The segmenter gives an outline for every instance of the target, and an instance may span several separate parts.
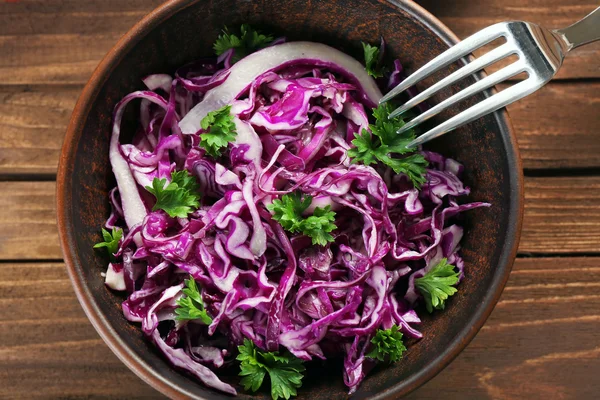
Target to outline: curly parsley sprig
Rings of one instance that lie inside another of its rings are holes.
[[[312,201],[312,196],[303,194],[300,192],[296,192],[284,195],[279,199],[274,200],[267,208],[274,213],[272,218],[279,222],[284,229],[292,233],[301,233],[312,238],[312,244],[324,246],[329,242],[335,241],[330,233],[338,227],[334,224],[335,218],[335,212],[331,210],[329,205],[323,208],[319,207],[315,208],[312,215],[306,218],[302,215],[310,205]]]
[[[186,218],[189,214],[199,207],[199,201],[200,197],[199,186],[195,178],[186,171],[174,171],[171,175],[171,182],[167,184],[167,179],[154,178],[151,186],[146,186],[146,189],[155,196],[156,202],[152,209],[154,211],[159,210],[164,210],[169,216],[174,217]]]
[[[259,31],[254,29],[246,24],[241,24],[239,34],[230,32],[227,27],[224,28],[222,34],[218,37],[213,46],[216,54],[220,55],[231,49],[234,49],[234,54],[232,58],[232,62],[236,62],[245,56],[265,47],[274,40],[273,36],[263,34]]]
[[[457,292],[455,286],[458,282],[459,273],[455,271],[454,266],[448,263],[445,257],[435,266],[428,271],[423,277],[415,279],[415,285],[425,300],[426,309],[431,313],[435,309],[441,310],[445,308],[445,301],[451,296]]]
[[[394,325],[389,329],[381,329],[377,330],[376,335],[372,338],[371,342],[373,346],[372,350],[366,354],[367,357],[381,361],[388,359],[390,363],[395,362],[401,359],[403,354],[407,350],[402,340],[403,335],[399,330],[398,326]]]
[[[400,117],[389,119],[389,116],[393,109],[389,103],[385,103],[372,110],[376,123],[369,125],[369,130],[363,129],[361,134],[355,133],[355,139],[351,141],[355,147],[348,150],[347,154],[351,158],[353,163],[361,163],[368,165],[382,163],[390,167],[398,174],[405,174],[410,180],[417,189],[426,181],[425,177],[427,162],[423,155],[414,152],[415,148],[407,148],[408,144],[415,138],[414,130],[409,130],[400,134],[396,133],[405,123]]]
[[[178,306],[175,310],[176,318],[178,320],[201,320],[206,325],[210,325],[213,321],[205,309],[203,301],[201,296],[201,292],[198,287],[194,278],[190,275],[189,279],[185,280],[184,281],[186,287],[182,290],[184,295],[179,299],[177,301]]]
[[[200,147],[204,148],[209,156],[215,157],[219,157],[224,149],[226,149],[229,143],[234,141],[237,135],[234,117],[231,113],[231,106],[227,105],[219,109],[208,113],[201,121],[201,128],[206,132],[200,133]]]
[[[256,348],[253,342],[248,339],[244,339],[244,345],[238,346],[239,354],[236,359],[240,361],[240,368],[241,370],[239,374],[242,378],[240,383],[244,386],[245,390],[251,390],[255,392],[261,387],[267,374],[269,375],[271,386],[271,395],[273,400],[276,400],[281,397],[287,400],[292,396],[297,396],[297,388],[301,387],[303,376],[305,368],[301,360],[297,358],[288,352],[281,354],[278,352],[263,352]]]
[[[123,234],[123,230],[119,228],[113,227],[112,233],[102,227],[102,233],[104,241],[94,245],[93,248],[106,248],[112,263],[116,261],[114,254],[118,252],[119,244]]]

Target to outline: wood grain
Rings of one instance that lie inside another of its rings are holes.
[[[588,177],[525,178],[525,213],[519,253],[600,253],[600,177]]]
[[[123,32],[115,33],[111,32],[106,34],[80,35],[76,33],[70,34],[18,35],[10,35],[0,36],[0,48],[3,52],[3,56],[0,60],[0,75],[4,84],[81,84],[86,82],[101,59],[117,41]]]
[[[600,104],[600,82],[552,83],[530,97],[510,106],[509,111],[518,139],[524,166],[529,169],[550,168],[581,168],[600,167],[600,115],[597,111]],[[0,174],[52,174],[56,172],[58,157],[71,112],[82,86],[66,86],[0,87]],[[583,114],[586,118],[576,117]]]
[[[600,166],[600,92],[600,82],[595,82],[565,83],[551,83],[534,94],[509,106],[508,111],[518,138],[524,169],[591,168]],[[506,87],[501,85],[500,90]]]
[[[445,399],[462,399],[466,398],[503,400],[514,399],[594,399],[600,387],[600,380],[592,379],[593,372],[600,369],[600,335],[597,329],[600,319],[600,297],[598,291],[600,276],[599,258],[534,258],[530,259],[517,259],[508,283],[499,303],[483,328],[473,341],[451,365],[430,382],[408,397],[410,399],[439,399],[442,392]]]
[[[55,182],[3,182],[2,206],[0,208],[0,254],[0,260],[61,259],[62,255],[58,241],[58,234],[56,221]]]
[[[525,216],[519,252],[523,254],[566,253],[600,253],[600,177],[556,177],[552,178],[525,178]],[[58,259],[62,258],[55,221],[55,182],[4,182],[5,206],[0,209],[0,225],[4,228],[0,233],[0,259],[11,260]]]
[[[3,84],[30,84],[85,83],[100,60],[125,32],[144,16],[157,6],[161,4],[161,0],[140,0],[123,2],[118,0],[102,1],[84,0],[80,1],[66,0],[48,2],[41,0],[21,0],[17,2],[0,2],[0,17],[4,23],[0,28],[0,45],[3,55],[0,59],[0,75]]]
[[[0,35],[14,35],[67,34],[71,33],[88,34],[111,33],[125,30],[132,26],[152,10],[164,2],[163,0],[104,0],[100,2],[91,0],[19,0],[0,2],[0,17],[7,23],[0,25]]]
[[[156,0],[125,2],[118,1],[66,0],[48,2],[41,0],[21,0],[0,3],[0,17],[4,23],[0,24],[0,47],[2,54],[0,61],[0,75],[2,83],[8,84],[71,83],[85,83],[96,65],[123,33],[162,1]],[[537,0],[534,7],[525,7],[517,0],[497,0],[482,2],[467,0],[440,2],[433,0],[422,0],[422,5],[436,15],[460,36],[464,37],[494,22],[512,19],[523,19],[541,23],[549,27],[567,26],[598,6],[593,0],[578,0],[567,6],[560,0]],[[600,53],[600,43],[576,50],[570,57],[559,74],[560,78],[600,77],[600,67],[596,61]]]
[[[600,297],[597,292],[600,279],[599,258],[551,258],[517,259],[507,286],[501,299],[484,328],[462,354],[437,377],[411,395],[410,399],[438,399],[441,392],[446,399],[463,399],[468,392],[470,398],[485,399],[540,398],[594,398],[600,387],[600,381],[588,378],[587,370],[600,368],[600,335],[596,329],[600,319]],[[97,335],[80,308],[74,295],[63,264],[3,263],[0,267],[0,315],[0,344],[3,366],[0,371],[0,398],[14,398],[28,392],[28,398],[70,397],[145,398],[160,396],[130,372],[112,353]],[[42,302],[45,306],[42,315],[39,307]]]
[[[144,16],[164,1],[158,0],[148,0],[124,1],[112,0],[99,2],[91,0],[63,0],[50,2],[42,0],[21,0],[0,3],[0,17],[3,24],[0,24],[0,47],[3,55],[0,59],[0,75],[3,84],[30,84],[85,83],[100,60],[122,35]]]
[[[596,0],[574,0],[566,2],[561,0],[495,0],[485,1],[463,0],[448,1],[428,0],[417,0],[417,2],[437,17],[461,38],[465,38],[483,28],[498,22],[516,20],[521,20],[536,23],[550,29],[564,28],[579,20],[599,6]],[[600,57],[600,43],[595,43],[572,51],[557,75],[556,79],[595,78],[600,77],[600,65],[597,61]],[[488,71],[496,71],[498,67],[491,67]],[[480,56],[483,51],[477,51],[475,55]],[[491,47],[487,47],[482,50],[487,51]]]
[[[158,393],[140,380],[120,362],[99,337],[84,314],[73,292],[64,264],[12,263],[0,263],[0,361],[0,398],[88,398],[92,397],[115,398],[141,398],[158,397]]]
[[[20,175],[27,174],[55,174],[62,144],[69,118],[81,90],[81,86],[67,87],[6,87],[0,90],[0,174]]]

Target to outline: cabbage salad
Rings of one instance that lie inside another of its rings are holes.
[[[126,319],[141,324],[142,330],[173,366],[194,376],[208,387],[236,395],[236,387],[218,377],[219,368],[237,369],[241,379],[237,388],[249,392],[269,390],[273,399],[295,396],[310,361],[343,358],[343,382],[353,394],[369,371],[379,364],[401,362],[407,339],[420,339],[418,312],[441,310],[464,275],[464,264],[459,252],[463,229],[455,223],[457,214],[489,203],[457,203],[457,199],[470,193],[460,180],[462,165],[437,153],[405,147],[415,136],[414,130],[397,135],[403,118],[388,119],[393,105],[378,105],[382,91],[399,83],[403,75],[399,60],[385,69],[383,39],[380,47],[363,44],[365,64],[325,44],[279,40],[243,25],[238,32],[223,31],[214,45],[216,56],[183,66],[172,75],[156,74],[142,80],[147,89],[128,94],[115,108],[109,155],[117,186],[108,194],[112,212],[103,229],[104,241],[94,247],[107,249],[111,259],[104,277],[108,288],[127,294],[121,306]],[[123,111],[132,100],[139,100],[139,125],[130,143],[121,143],[120,133]]]

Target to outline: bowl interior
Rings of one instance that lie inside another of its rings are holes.
[[[82,304],[97,328],[119,356],[142,377],[172,397],[180,394],[215,399],[230,397],[209,389],[172,368],[143,336],[139,327],[126,321],[121,313],[120,304],[123,298],[106,289],[100,274],[105,270],[107,260],[91,248],[99,239],[99,231],[109,212],[106,193],[115,184],[108,159],[108,147],[113,107],[125,94],[143,88],[141,78],[152,73],[170,73],[185,63],[212,54],[212,43],[224,25],[233,26],[249,23],[293,40],[311,40],[329,44],[362,59],[361,41],[377,43],[381,34],[386,39],[389,51],[388,59],[399,58],[409,72],[446,49],[451,38],[443,28],[413,5],[382,0],[320,1],[290,0],[221,0],[217,1],[175,1],[135,28],[107,57],[84,92],[74,115],[65,144],[59,176],[59,219],[65,256]],[[370,373],[354,397],[362,398],[404,394],[435,374],[463,348],[484,321],[497,299],[510,270],[518,240],[522,204],[519,160],[505,114],[497,113],[486,117],[439,139],[430,147],[458,160],[466,166],[465,182],[472,190],[469,200],[492,202],[493,208],[470,211],[464,215],[465,236],[462,243],[466,277],[444,311],[430,317],[423,313],[423,340],[411,344],[403,360],[387,368],[379,367]],[[330,399],[345,397],[346,389],[343,384],[341,363],[333,361],[310,370],[297,398]],[[131,105],[128,112],[130,120],[135,119],[136,107]],[[266,393],[253,396],[240,394],[239,398],[268,397]],[[470,82],[466,81],[452,88],[455,92]],[[476,98],[451,113],[472,104]],[[237,382],[233,374],[229,381]]]

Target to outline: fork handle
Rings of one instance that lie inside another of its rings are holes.
[[[577,22],[566,28],[554,31],[563,37],[568,43],[568,50],[570,50],[585,44],[599,40],[600,40],[600,7],[598,7],[584,18]]]

